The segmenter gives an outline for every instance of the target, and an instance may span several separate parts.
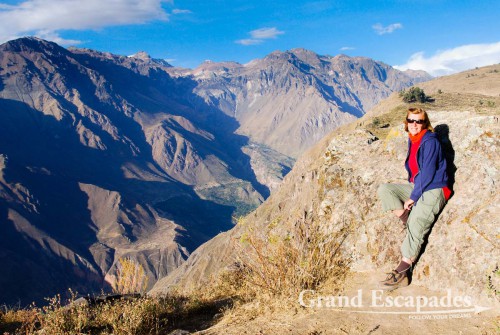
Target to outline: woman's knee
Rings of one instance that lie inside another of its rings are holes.
[[[382,198],[389,193],[390,193],[389,186],[389,184],[380,184],[377,190],[377,195],[378,193],[379,198]]]

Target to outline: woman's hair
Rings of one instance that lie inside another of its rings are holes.
[[[418,108],[409,108],[407,112],[407,115],[404,121],[405,127],[405,131],[408,132],[408,125],[407,118],[409,118],[411,114],[419,114],[423,113],[425,122],[422,129],[426,129],[431,132],[434,132],[434,129],[431,124],[427,113],[424,109]]]

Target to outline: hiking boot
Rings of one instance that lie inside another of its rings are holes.
[[[400,272],[394,270],[390,273],[388,273],[386,279],[381,282],[382,288],[382,289],[389,290],[393,290],[398,288],[407,286],[409,285],[408,270]]]

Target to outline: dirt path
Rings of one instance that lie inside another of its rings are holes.
[[[462,297],[453,302],[454,295],[450,295],[446,292],[435,292],[427,290],[414,284],[392,292],[384,292],[379,290],[378,282],[381,273],[357,273],[350,280],[350,285],[342,295],[346,297],[341,303],[337,297],[333,299],[337,306],[343,303],[345,307],[333,308],[324,308],[325,300],[322,300],[323,308],[309,308],[301,307],[297,302],[297,307],[292,309],[252,318],[237,312],[232,316],[223,318],[221,322],[207,330],[196,333],[202,335],[229,334],[299,334],[311,335],[328,334],[480,334],[500,334],[500,306],[483,306],[492,308],[476,314],[473,310],[474,306],[469,307],[467,298]],[[317,296],[309,292],[303,299],[308,306],[312,298],[317,303]],[[416,313],[416,304],[421,304],[421,313]],[[390,301],[402,307],[388,306]],[[433,300],[437,307],[429,306]],[[451,302],[451,307],[441,306]],[[424,307],[426,300],[428,305]]]

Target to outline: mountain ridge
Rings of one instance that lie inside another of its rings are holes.
[[[334,57],[318,55],[311,51],[303,49],[294,49],[286,52],[276,51],[261,59],[254,60],[244,65],[233,63],[213,63],[203,64],[189,73],[202,80],[195,90],[205,101],[232,116],[240,123],[237,133],[247,136],[255,142],[263,143],[276,150],[296,158],[305,150],[335,128],[362,116],[376,102],[393,92],[431,78],[423,76],[421,72],[414,78],[381,62],[377,62],[365,57],[352,57],[340,55]],[[300,109],[303,113],[293,113]],[[281,140],[286,137],[286,144]]]
[[[142,265],[152,282],[178,266],[198,245],[220,231],[232,227],[231,216],[235,206],[250,207],[260,203],[263,197],[252,185],[265,190],[252,176],[246,156],[238,147],[244,143],[244,138],[224,133],[224,141],[213,122],[219,120],[231,128],[228,118],[208,109],[197,112],[185,100],[185,91],[177,88],[190,83],[172,79],[157,64],[147,65],[143,61],[94,52],[71,52],[52,43],[36,39],[20,39],[0,46],[0,72],[2,80],[0,103],[0,152],[5,157],[1,183],[2,257],[1,261],[9,275],[1,278],[2,286],[12,288],[2,293],[3,301],[38,300],[60,291],[64,287],[73,287],[82,293],[109,287],[119,258],[127,257]],[[233,204],[224,204],[218,199],[223,195],[220,184],[227,184],[226,192],[232,192]],[[191,185],[200,180],[205,184],[212,184],[212,188],[200,195]],[[162,237],[145,244],[153,233]],[[194,114],[200,114],[199,118],[188,121]]]
[[[313,114],[327,104],[324,97],[330,96],[339,107],[341,99],[310,74],[312,67],[291,54],[277,54],[271,64],[259,62],[264,71],[233,76],[230,72],[241,67],[233,63],[222,66],[230,78],[229,84],[220,88],[221,65],[207,63],[209,79],[196,79],[194,75],[151,59],[143,53],[134,58],[86,49],[65,49],[54,43],[34,38],[24,38],[0,45],[0,153],[3,157],[0,184],[0,218],[2,222],[0,238],[0,262],[8,274],[0,277],[1,286],[11,288],[0,297],[4,301],[37,301],[71,287],[82,293],[111,288],[119,259],[128,258],[144,267],[150,285],[176,268],[202,243],[233,226],[233,218],[253,210],[278,186],[293,164],[295,159],[275,148],[296,146],[289,153],[299,153],[309,145],[293,135],[293,124],[297,119],[307,121],[302,136],[312,142],[321,136],[320,125],[338,126],[341,117],[327,109],[318,117]],[[239,98],[243,99],[245,106],[246,126],[250,131],[257,126],[275,132],[274,142],[264,143],[248,137],[234,115],[232,108],[239,104]],[[275,96],[279,96],[283,84],[294,101],[277,103],[290,109],[262,118],[266,111],[252,108],[259,105],[264,106]],[[236,95],[231,90],[247,83],[256,90],[243,89]],[[267,94],[262,100],[253,94],[261,91]],[[292,62],[280,61],[280,57],[290,58]],[[406,78],[400,85],[410,85]]]

